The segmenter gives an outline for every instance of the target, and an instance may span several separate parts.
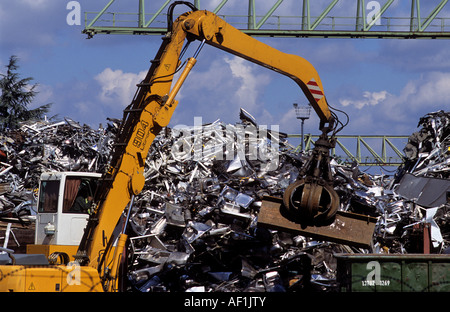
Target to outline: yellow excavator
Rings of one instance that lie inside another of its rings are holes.
[[[339,198],[332,186],[328,152],[334,143],[334,135],[342,125],[328,105],[318,73],[310,63],[299,56],[283,53],[241,32],[211,12],[197,9],[190,3],[178,1],[169,6],[168,19],[168,30],[144,80],[140,83],[131,104],[125,109],[122,123],[117,136],[109,168],[100,178],[93,205],[94,211],[89,218],[73,262],[64,247],[53,246],[50,264],[35,255],[18,256],[7,250],[10,260],[6,263],[0,262],[0,291],[20,292],[35,291],[119,291],[120,266],[125,254],[127,238],[126,232],[128,219],[132,209],[134,197],[140,193],[145,184],[144,171],[145,160],[152,142],[161,129],[167,126],[178,103],[175,97],[195,64],[198,54],[205,43],[282,74],[294,80],[299,86],[319,117],[322,134],[307,164],[301,173],[301,178],[287,189],[283,199],[290,218],[299,221],[318,225],[334,217],[339,205]],[[187,46],[194,42],[201,42],[194,56],[182,62]],[[172,17],[175,6],[180,4],[187,5],[192,10],[181,15],[174,22]],[[178,79],[172,87],[173,75],[182,70]],[[48,231],[54,230],[49,222]]]

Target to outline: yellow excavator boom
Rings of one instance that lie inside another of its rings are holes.
[[[125,111],[125,117],[110,170],[104,178],[104,192],[100,194],[98,209],[80,249],[85,253],[91,266],[96,267],[105,248],[105,237],[109,239],[118,219],[133,195],[137,195],[144,185],[144,162],[153,139],[169,122],[177,103],[174,97],[194,63],[195,57],[188,60],[186,74],[181,76],[179,81],[171,91],[173,77],[181,62],[179,58],[186,41],[199,40],[220,49],[287,76],[296,82],[311,103],[323,123],[331,120],[331,114],[323,92],[323,87],[318,73],[309,62],[298,56],[281,52],[243,33],[209,11],[194,11],[183,14],[174,22],[170,36],[163,39],[163,44],[158,52],[146,77],[142,82],[133,102]]]
[[[177,105],[176,94],[196,61],[195,57],[188,59],[184,71],[172,89],[173,76],[181,69],[180,57],[186,44],[196,40],[238,56],[291,78],[298,84],[320,118],[321,124],[331,122],[332,118],[318,73],[310,63],[301,57],[281,52],[241,32],[211,12],[195,10],[183,14],[173,22],[145,78],[140,84],[132,103],[125,109],[121,127],[117,136],[109,170],[101,177],[101,184],[95,197],[96,207],[95,212],[90,217],[76,257],[81,265],[81,282],[83,290],[98,290],[99,278],[105,291],[114,291],[118,289],[115,281],[119,273],[118,267],[123,257],[126,237],[122,228],[123,234],[116,248],[111,248],[116,238],[113,233],[126,208],[135,196],[140,193],[145,183],[144,166],[147,154],[154,139],[163,127],[167,126]],[[61,272],[61,266],[42,268],[42,274],[34,272],[33,278],[41,280],[32,284],[34,288],[54,272]],[[18,279],[26,278],[28,282],[18,281],[22,288],[30,286],[31,278],[25,269],[17,271],[22,272]],[[57,289],[71,289],[64,287],[66,273],[62,272],[61,285]],[[5,286],[5,276],[0,282],[0,290],[12,289]],[[8,271],[8,278],[14,278],[14,269]],[[91,276],[97,270],[98,277]],[[15,285],[10,279],[8,285]]]

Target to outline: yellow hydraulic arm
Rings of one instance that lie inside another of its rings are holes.
[[[167,126],[178,102],[173,99],[196,61],[195,57],[189,59],[177,83],[171,88],[173,77],[180,66],[180,56],[186,41],[190,42],[197,40],[233,54],[287,76],[294,80],[301,88],[320,118],[322,125],[332,119],[323,91],[323,87],[317,72],[309,62],[299,56],[283,53],[239,31],[211,12],[195,10],[183,14],[174,22],[170,32],[165,37],[145,79],[141,83],[133,101],[124,112],[124,117],[108,173],[104,174],[102,187],[96,197],[98,204],[95,214],[91,217],[79,248],[79,256],[85,259],[85,263],[98,269],[100,274],[105,280],[110,279],[114,281],[116,268],[111,268],[113,254],[109,255],[110,248],[106,248],[118,220],[134,195],[139,194],[144,185],[144,163],[153,140],[163,127]],[[121,253],[119,246],[115,252]]]
[[[198,10],[185,13],[174,22],[171,30],[165,38],[146,77],[140,85],[132,104],[125,110],[123,125],[119,134],[110,170],[103,178],[103,187],[97,198],[99,203],[96,214],[92,217],[79,250],[88,260],[91,266],[97,267],[101,261],[103,265],[108,265],[109,259],[100,260],[105,248],[105,242],[110,238],[117,221],[134,194],[138,195],[144,185],[144,163],[152,141],[162,128],[167,126],[177,104],[174,98],[184,80],[195,62],[195,58],[189,58],[183,72],[175,86],[171,89],[172,79],[180,64],[180,55],[187,38],[188,42],[198,40],[290,77],[298,84],[310,102],[323,123],[331,121],[331,115],[318,73],[310,63],[299,56],[283,53],[241,32],[211,12]]]
[[[313,66],[306,60],[299,56],[281,52],[243,33],[212,13],[207,11],[197,11],[181,16],[179,20],[180,26],[185,32],[199,40],[206,40],[206,43],[220,49],[272,70],[287,76],[295,81],[300,87],[322,121],[325,122],[330,122],[331,114],[326,99],[323,92],[323,87],[319,75]]]
[[[177,105],[175,97],[195,62],[199,49],[193,57],[188,59],[178,80],[172,88],[173,75],[183,68],[180,59],[184,53],[187,43],[198,40],[203,44],[208,44],[290,77],[298,84],[319,116],[324,134],[321,142],[316,142],[317,149],[305,174],[312,176],[312,179],[300,180],[289,190],[292,194],[285,198],[287,207],[291,201],[306,207],[306,217],[311,217],[318,211],[323,209],[322,215],[328,219],[336,208],[337,196],[334,191],[319,174],[321,170],[326,170],[328,149],[326,133],[331,127],[325,128],[325,123],[333,123],[333,116],[328,107],[319,76],[313,66],[301,57],[283,53],[242,33],[209,11],[198,11],[189,4],[193,10],[182,15],[175,21],[171,21],[174,4],[169,10],[169,30],[145,78],[140,84],[132,103],[125,109],[122,124],[117,136],[109,170],[101,177],[101,184],[95,197],[95,211],[90,217],[77,253],[76,259],[81,266],[74,265],[75,269],[62,265],[39,266],[11,265],[1,266],[0,290],[18,291],[119,291],[118,278],[127,241],[126,228],[135,195],[140,193],[145,183],[144,172],[145,159],[155,137],[163,127],[167,126]],[[291,198],[303,194],[302,199]],[[299,207],[291,207],[294,212]],[[323,192],[328,193],[321,199]],[[121,234],[116,234],[118,228]]]

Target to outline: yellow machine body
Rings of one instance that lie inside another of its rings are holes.
[[[42,254],[46,256],[47,258],[51,255],[56,252],[62,252],[66,253],[69,257],[69,261],[73,261],[75,260],[74,256],[76,255],[78,248],[78,246],[68,245],[42,245],[40,244],[38,245],[31,244],[26,246],[26,253],[29,254]]]
[[[76,265],[78,264],[54,265],[44,266],[22,265],[2,265],[0,269],[0,291],[3,292],[102,292],[103,288],[99,276],[98,271],[91,267]]]

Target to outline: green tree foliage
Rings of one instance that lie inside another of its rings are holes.
[[[1,74],[0,85],[0,127],[14,129],[19,127],[19,123],[25,121],[43,119],[46,113],[48,113],[52,104],[51,103],[40,106],[37,108],[28,110],[28,107],[32,102],[38,92],[36,90],[37,84],[30,85],[31,77],[21,79],[19,73],[17,73],[18,67],[18,58],[14,55],[10,57],[9,64],[5,66],[7,70],[5,74]]]

